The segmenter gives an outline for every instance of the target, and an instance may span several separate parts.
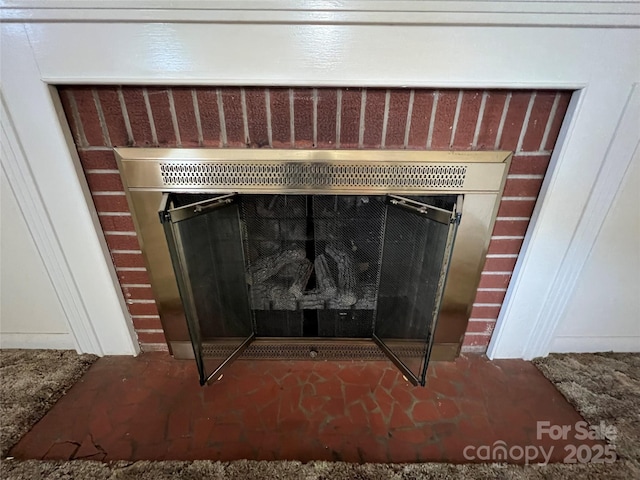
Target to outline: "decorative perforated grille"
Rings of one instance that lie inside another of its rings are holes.
[[[239,187],[338,188],[419,188],[463,188],[467,167],[460,165],[376,164],[357,165],[353,164],[288,162],[256,163],[184,162],[180,163],[159,163],[163,181],[165,186],[206,187]]]
[[[368,344],[326,343],[310,343],[282,344],[251,344],[242,354],[240,359],[302,360],[384,360],[388,359],[380,348],[372,342]],[[225,358],[232,352],[234,348],[217,345],[203,344],[203,354],[204,358],[221,359]],[[403,358],[410,357],[420,358],[424,357],[424,345],[394,346],[394,352],[401,354]]]

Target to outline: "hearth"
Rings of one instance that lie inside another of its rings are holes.
[[[118,161],[165,329],[175,356],[186,356],[184,330],[188,330],[189,345],[198,365],[201,384],[219,376],[222,370],[243,353],[256,357],[256,350],[269,348],[271,357],[288,357],[292,349],[311,358],[340,357],[341,345],[347,356],[371,356],[372,345],[392,360],[410,382],[424,386],[428,361],[437,345],[439,331],[461,342],[473,301],[510,159],[509,152],[470,153],[386,151],[323,151],[144,149],[117,149]],[[154,204],[162,222],[152,223]],[[451,347],[440,343],[441,352]]]

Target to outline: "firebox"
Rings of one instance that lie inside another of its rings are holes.
[[[371,355],[372,350],[389,358],[413,384],[425,386],[427,364],[439,346],[441,356],[454,345],[457,353],[473,301],[510,160],[509,152],[307,151],[257,150],[117,149],[118,162],[168,340],[176,357],[195,356],[202,385],[219,376],[224,368],[243,355],[253,356],[268,347],[272,357],[288,357],[293,345],[308,358],[338,358],[341,345],[351,358]],[[184,352],[187,338],[191,353]]]

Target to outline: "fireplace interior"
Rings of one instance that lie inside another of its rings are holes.
[[[461,195],[402,196],[392,195],[332,195],[240,194],[208,195],[185,193],[164,194],[160,217],[163,222],[198,364],[202,383],[217,375],[225,365],[224,359],[238,355],[256,337],[373,339],[413,383],[423,384],[455,235],[460,218]]]

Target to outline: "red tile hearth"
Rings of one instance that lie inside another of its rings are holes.
[[[193,361],[176,361],[164,353],[149,353],[136,357],[106,357],[99,360],[88,372],[14,448],[10,454],[18,458],[119,460],[202,459],[224,460],[257,459],[335,460],[353,462],[419,462],[430,461],[467,462],[464,452],[472,456],[478,447],[502,440],[508,447],[533,445],[553,448],[551,461],[562,461],[566,445],[588,443],[569,436],[567,440],[553,441],[546,435],[541,441],[536,438],[536,421],[548,421],[552,425],[574,425],[582,419],[531,363],[518,360],[489,361],[478,355],[460,356],[455,362],[431,364],[427,388],[411,387],[393,365],[386,362],[238,361],[213,386],[199,387]]]

